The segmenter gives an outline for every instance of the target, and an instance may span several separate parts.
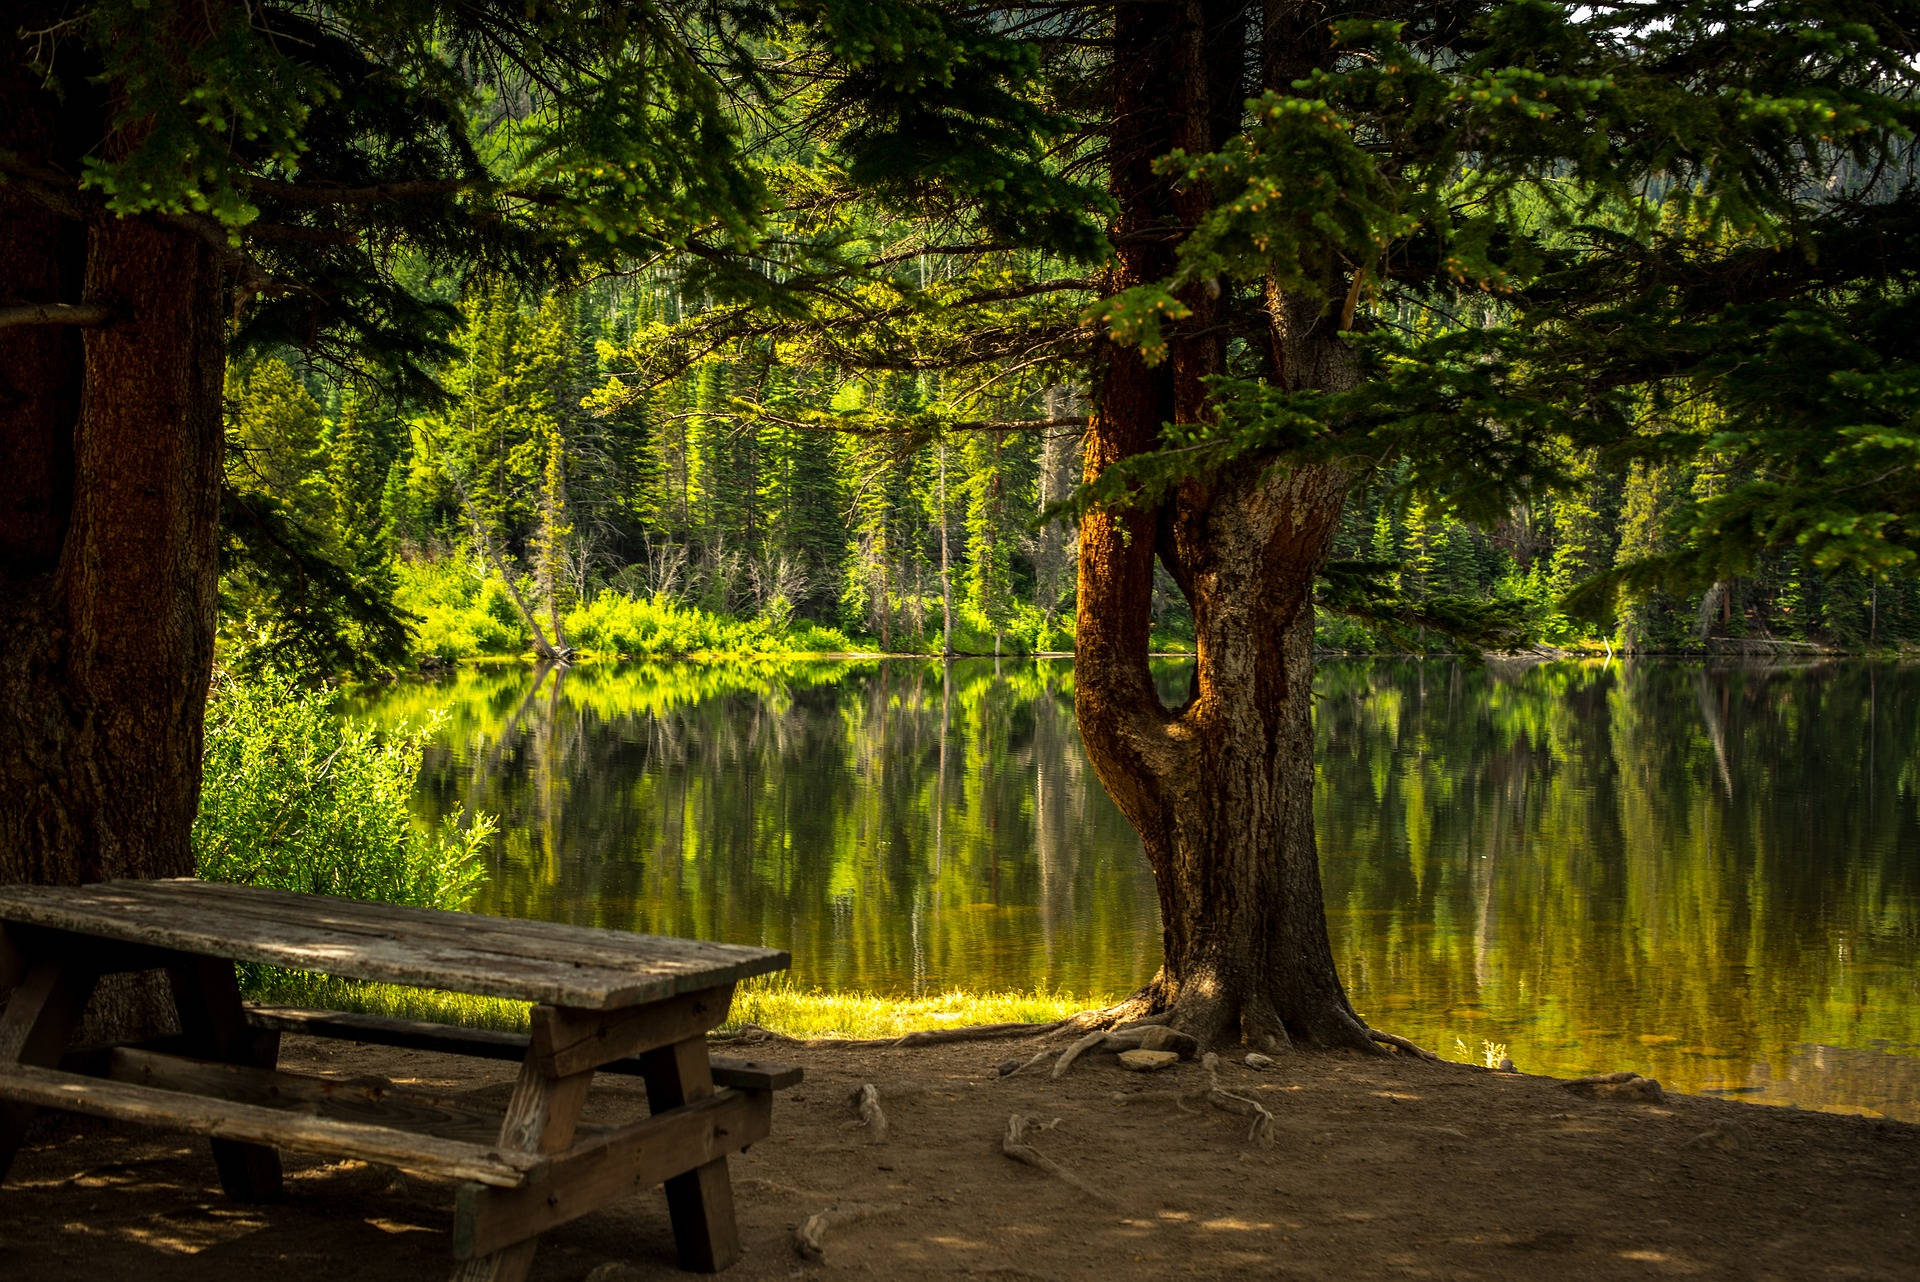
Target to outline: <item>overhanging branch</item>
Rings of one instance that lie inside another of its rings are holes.
[[[31,325],[56,325],[90,327],[105,325],[113,319],[113,310],[102,304],[26,304],[0,307],[0,328]]]

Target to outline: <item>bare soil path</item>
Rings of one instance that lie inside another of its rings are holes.
[[[998,1080],[993,1065],[1033,1053],[1027,1042],[992,1042],[906,1049],[780,1047],[778,1056],[805,1064],[810,1079],[776,1103],[773,1136],[732,1165],[748,1255],[726,1276],[737,1282],[847,1273],[897,1278],[1552,1278],[1920,1279],[1920,1126],[1676,1096],[1654,1103],[1578,1098],[1553,1080],[1397,1059],[1289,1056],[1262,1073],[1229,1061],[1221,1085],[1259,1101],[1275,1116],[1273,1145],[1251,1142],[1248,1118],[1198,1104],[1115,1104],[1114,1093],[1205,1087],[1196,1063],[1146,1075],[1122,1071],[1111,1054],[1090,1054],[1059,1082],[1041,1068]],[[451,1188],[360,1164],[289,1158],[288,1203],[262,1208],[225,1203],[202,1145],[180,1137],[62,1117],[44,1120],[0,1195],[0,1279],[191,1282],[427,1282],[448,1272]],[[548,1235],[534,1269],[542,1282],[676,1278],[663,1201],[656,1189]],[[349,1077],[372,1074],[504,1102],[511,1066],[293,1037],[282,1058],[288,1067]],[[1001,1148],[1011,1114],[1032,1118],[1023,1140],[1079,1182],[1009,1159]],[[607,1080],[598,1107],[609,1118],[644,1113],[639,1083]],[[794,1230],[829,1207],[822,1260],[803,1260],[794,1249]],[[853,1095],[863,1083],[876,1085],[886,1136],[858,1124]]]

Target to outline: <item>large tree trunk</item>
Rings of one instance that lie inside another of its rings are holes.
[[[216,603],[217,516],[221,483],[224,275],[219,253],[203,239],[155,220],[115,218],[56,184],[0,183],[0,295],[10,301],[101,304],[111,309],[110,322],[93,328],[35,325],[8,328],[0,340],[0,653],[0,882],[77,883],[121,876],[176,876],[191,873],[190,829],[198,803],[204,705],[210,674]],[[103,110],[78,90],[85,78],[69,74],[69,98],[55,103],[9,59],[0,82],[0,149],[49,174],[78,174],[80,154],[102,134]]]
[[[1329,467],[1262,469],[1256,462],[1225,476],[1187,482],[1160,507],[1090,512],[1081,523],[1075,705],[1090,758],[1110,795],[1139,832],[1156,878],[1163,922],[1164,966],[1130,1008],[1172,1022],[1209,1043],[1231,1038],[1268,1048],[1289,1044],[1375,1049],[1342,988],[1327,937],[1313,825],[1312,585],[1331,543],[1351,476]],[[1211,195],[1191,184],[1177,191],[1151,171],[1152,159],[1177,147],[1210,151],[1239,127],[1248,31],[1245,7],[1228,0],[1191,0],[1179,4],[1116,6],[1112,190],[1120,210],[1111,291],[1170,274],[1177,234],[1195,224]],[[1103,352],[1084,469],[1088,478],[1158,444],[1163,423],[1204,421],[1211,413],[1206,378],[1224,369],[1223,318],[1236,301],[1197,287],[1182,298],[1194,315],[1169,334],[1167,359],[1149,367],[1136,349],[1109,344]],[[1269,292],[1270,298],[1240,302],[1268,319],[1268,377],[1297,385],[1328,385],[1353,376],[1343,347],[1320,312]],[[1198,655],[1192,692],[1184,707],[1169,710],[1158,697],[1147,664],[1154,561],[1159,557],[1194,608]]]

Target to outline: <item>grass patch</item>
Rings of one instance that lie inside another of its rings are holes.
[[[723,1031],[751,1023],[800,1040],[815,1037],[888,1038],[919,1030],[1007,1022],[1048,1023],[1115,1000],[1107,995],[1078,996],[1070,992],[975,992],[956,990],[924,997],[895,997],[869,993],[799,989],[779,981],[750,981],[740,986]],[[310,1007],[483,1028],[526,1031],[528,1003],[383,984],[355,982],[294,972],[273,971],[248,974],[247,997],[268,1004]]]
[[[1070,992],[1038,991],[975,992],[957,989],[931,996],[903,997],[866,993],[800,989],[780,983],[747,983],[737,992],[726,1028],[750,1022],[794,1038],[829,1037],[888,1038],[919,1030],[1008,1022],[1049,1023],[1116,1000],[1106,995],[1079,996]]]

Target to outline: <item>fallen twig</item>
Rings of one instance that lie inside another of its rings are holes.
[[[1031,1124],[1035,1130],[1051,1130],[1058,1126],[1060,1118],[1045,1123],[1017,1114],[1011,1114],[1002,1143],[1003,1155],[1051,1174],[1091,1197],[1109,1204],[1117,1205],[1117,1199],[1103,1190],[1091,1185],[1027,1143],[1025,1138],[1027,1127]]]

